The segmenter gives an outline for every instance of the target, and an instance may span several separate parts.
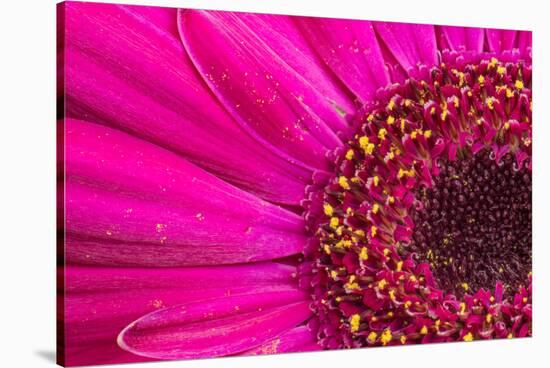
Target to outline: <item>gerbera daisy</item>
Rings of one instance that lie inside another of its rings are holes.
[[[60,122],[63,147],[60,186],[65,211],[60,229],[65,265],[60,271],[61,362],[70,365],[191,358],[531,336],[531,36],[529,32],[377,22],[69,2],[59,5],[60,25]]]

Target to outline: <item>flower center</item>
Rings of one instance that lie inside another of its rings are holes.
[[[439,287],[448,292],[460,295],[479,288],[492,289],[498,280],[504,283],[506,293],[513,293],[520,285],[525,284],[526,277],[531,269],[531,176],[524,171],[515,171],[513,158],[511,154],[504,155],[500,164],[495,163],[487,149],[474,155],[470,154],[454,162],[448,162],[442,167],[439,176],[435,177],[433,188],[417,190],[418,206],[411,214],[415,227],[412,239],[406,250],[417,254],[419,262],[429,263]]]
[[[444,51],[440,65],[430,68],[421,66],[403,83],[390,86],[379,92],[379,98],[359,110],[352,120],[356,134],[334,153],[334,176],[315,175],[305,203],[307,228],[312,234],[305,253],[302,282],[311,285],[314,310],[317,318],[312,323],[318,331],[319,344],[327,348],[351,347],[525,336],[531,332],[531,60],[523,60],[513,53],[498,60],[490,55],[474,55]]]

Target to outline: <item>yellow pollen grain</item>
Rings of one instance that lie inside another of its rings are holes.
[[[401,344],[405,344],[407,339],[405,335],[402,335],[400,338],[400,340]]]
[[[328,225],[332,228],[337,228],[339,224],[339,219],[337,217],[332,217],[330,220],[330,224]]]
[[[383,345],[385,345],[391,341],[392,339],[392,334],[390,329],[385,329],[382,333],[380,337],[380,340]]]
[[[490,323],[492,320],[492,315],[489,313],[487,314],[485,319],[487,323]]]
[[[362,248],[359,255],[359,259],[363,261],[368,260],[368,252],[366,247],[362,247]]]
[[[366,147],[369,143],[369,138],[367,136],[363,136],[359,138],[359,143],[361,148],[365,149]]]
[[[383,279],[378,282],[378,288],[382,290],[384,289],[387,284],[387,281],[384,279]]]
[[[373,331],[369,333],[367,337],[367,341],[372,344],[376,342],[377,337],[377,333]]]
[[[331,254],[331,252],[330,248],[328,244],[325,244],[323,247],[324,250],[326,254]]]
[[[418,132],[416,131],[412,131],[410,135],[411,139],[416,139],[418,134]]]
[[[387,248],[386,247],[383,251],[383,253],[386,257],[390,252],[391,251]]]
[[[371,237],[375,237],[377,233],[377,227],[373,225],[371,227]]]
[[[402,270],[403,262],[404,261],[399,261],[398,263],[397,261],[396,270],[396,271],[400,272]]]
[[[374,186],[378,186],[379,182],[379,178],[378,176],[374,176],[373,179]]]
[[[402,131],[404,131],[405,127],[406,120],[403,118],[401,118],[401,124],[400,126]]]
[[[359,330],[360,322],[360,316],[359,314],[355,314],[351,316],[350,323],[350,328],[351,332],[356,332]]]
[[[344,176],[340,176],[338,180],[339,185],[345,190],[349,190],[350,188],[350,184],[349,186],[348,179]]]
[[[506,72],[506,68],[502,66],[499,66],[497,69],[497,73],[500,75],[502,75]]]
[[[412,304],[413,303],[409,300],[405,302],[404,305],[405,308],[409,308]]]
[[[516,80],[515,83],[515,87],[519,90],[523,89],[524,87],[524,83],[520,80]]]
[[[375,203],[372,208],[372,213],[377,214],[380,208],[381,207],[377,204],[379,203]]]
[[[481,74],[478,78],[478,81],[480,85],[483,85],[485,80],[484,76],[482,75]]]
[[[469,342],[474,340],[473,334],[470,332],[468,332],[463,338],[464,341]]]
[[[394,291],[393,289],[389,291],[388,294],[391,300],[394,301],[395,299],[395,289]]]
[[[378,138],[382,140],[386,139],[387,131],[385,128],[381,128],[378,132]],[[394,118],[390,116],[389,118],[388,116],[388,124],[389,124],[391,125],[395,119]],[[390,118],[392,119],[392,123],[391,124],[390,123]]]
[[[395,103],[393,99],[391,100],[390,101],[388,105],[388,109],[391,110],[395,107]]]
[[[351,149],[349,149],[346,153],[345,157],[346,157],[347,160],[352,160],[354,156],[354,151]]]
[[[325,215],[329,216],[329,217],[333,215],[334,211],[333,207],[330,204],[326,203],[323,206],[324,211]]]
[[[466,304],[463,302],[461,303],[460,304],[460,313],[464,313],[466,308]]]
[[[424,132],[424,136],[426,139],[431,137],[432,133],[432,131],[431,130],[427,130]]]
[[[512,98],[514,95],[513,91],[511,89],[507,88],[506,89],[506,97],[508,98]]]
[[[335,270],[331,270],[331,276],[333,279],[337,279],[335,278],[339,275],[338,274]]]
[[[387,120],[387,124],[389,125],[393,125],[395,123],[395,119],[394,117],[390,115],[391,116],[388,116]]]
[[[395,198],[393,196],[389,196],[388,198],[388,202],[391,204],[393,204],[395,202]]]
[[[445,121],[447,117],[448,113],[448,109],[447,111],[446,109],[442,111],[441,116],[441,120]]]
[[[469,287],[468,283],[464,283],[466,282],[462,283],[461,284],[460,286],[466,291],[470,290],[469,289]]]
[[[427,326],[423,325],[420,331],[421,336],[422,335],[426,335],[428,332]]]

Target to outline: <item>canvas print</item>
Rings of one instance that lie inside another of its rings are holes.
[[[70,366],[362,348],[530,337],[532,333],[531,238],[532,210],[532,93],[531,32],[523,31],[139,6],[66,2],[58,4],[58,363]]]

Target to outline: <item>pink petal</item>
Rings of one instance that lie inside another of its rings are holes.
[[[420,62],[429,66],[437,63],[437,49],[434,26],[428,25],[382,22],[373,22],[375,30],[393,55],[406,71],[414,67]]]
[[[500,53],[506,50],[510,50],[514,48],[517,34],[517,31],[513,30],[487,29],[486,31],[489,48],[492,52]]]
[[[114,342],[118,333],[132,321],[147,313],[163,308],[184,303],[245,293],[261,293],[279,291],[296,291],[295,267],[272,263],[260,263],[247,265],[167,269],[144,269],[80,267],[69,266],[64,270],[66,288],[63,320],[65,324],[65,334],[68,347],[101,343]]]
[[[179,359],[222,356],[239,353],[257,346],[305,321],[311,314],[308,305],[307,296],[297,292],[274,292],[268,293],[233,296],[168,308],[147,315],[130,324],[119,336],[119,346],[138,355],[161,359]]]
[[[269,30],[268,23],[256,33],[243,19],[251,16],[238,13],[224,12],[181,10],[179,14],[179,22],[181,38],[188,53],[199,71],[216,96],[248,132],[260,142],[271,148],[274,153],[311,168],[328,169],[328,163],[324,156],[327,150],[342,144],[335,134],[335,130],[346,130],[347,126],[344,119],[335,106],[318,91],[311,82],[306,79],[282,59],[289,54],[289,45],[282,42],[271,45],[266,43],[268,38],[262,36]]]
[[[275,338],[266,342],[259,346],[241,354],[244,355],[249,355],[272,354],[282,353],[299,352],[314,351],[321,350],[321,346],[317,344],[316,334],[305,325],[303,325],[287,331]]]
[[[484,44],[484,29],[478,28],[448,26],[442,26],[437,28],[442,34],[449,48],[453,50],[470,50],[482,53]]]
[[[389,84],[390,80],[385,66],[383,57],[371,23],[367,21],[345,20],[326,18],[306,18],[298,17],[297,21],[307,38],[323,60],[348,88],[363,102],[370,101],[374,96],[376,90]]]
[[[161,148],[118,131],[98,125],[69,119],[66,129],[66,223],[67,237],[66,256],[69,261],[84,264],[165,266],[240,263],[278,258],[301,252],[306,241],[303,219],[299,216],[238,189],[209,174],[178,156]]]
[[[121,6],[73,2],[66,4],[65,44],[66,98],[68,114],[112,126],[174,151],[222,178],[246,190],[275,202],[296,205],[303,197],[303,188],[311,176],[311,172],[279,158],[249,137],[228,115],[215,100],[187,57],[177,33],[176,10],[165,8]]]

